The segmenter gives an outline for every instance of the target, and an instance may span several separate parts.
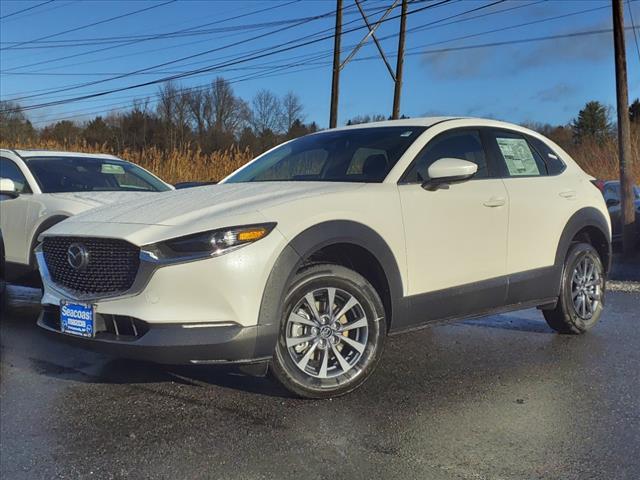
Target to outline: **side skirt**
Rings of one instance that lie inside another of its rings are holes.
[[[472,314],[448,317],[431,321],[421,324],[389,332],[389,336],[393,336],[405,333],[419,330],[433,326],[451,323],[472,318],[482,317],[514,311],[537,307],[542,308],[551,308],[557,303],[558,297],[550,297],[500,307],[496,307]]]

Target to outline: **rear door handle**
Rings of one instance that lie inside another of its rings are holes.
[[[566,191],[562,191],[559,195],[564,198],[568,199],[572,199],[576,197],[576,191],[574,190],[567,190]]]
[[[484,202],[483,205],[487,207],[492,207],[490,208],[504,206],[507,200],[503,197],[491,197],[491,198]]]

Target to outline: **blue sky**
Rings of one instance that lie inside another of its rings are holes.
[[[45,0],[27,1],[1,0],[0,27],[0,95],[3,100],[37,94],[41,96],[20,100],[24,106],[125,87],[202,67],[223,65],[219,69],[179,80],[185,87],[202,85],[219,75],[232,80],[236,94],[248,100],[262,87],[281,95],[291,90],[299,95],[304,105],[307,121],[315,120],[322,128],[328,125],[332,40],[328,39],[266,57],[223,67],[225,63],[289,41],[293,45],[331,34],[335,19],[331,16],[294,23],[285,21],[328,14],[335,9],[335,0],[204,1],[180,0],[163,5],[166,1],[106,1],[56,0],[15,16],[11,13],[40,4]],[[611,28],[611,0],[509,0],[460,16],[464,12],[496,2],[489,0],[453,0],[408,16],[402,113],[411,116],[439,114],[485,116],[521,123],[529,121],[566,124],[589,99],[615,106],[615,87],[612,33],[518,43],[522,40]],[[342,71],[339,124],[356,115],[379,113],[389,115],[392,106],[393,82],[370,41]],[[28,113],[37,126],[66,117],[79,121],[129,106],[133,98],[148,98],[153,102],[157,84],[81,101],[33,110]],[[632,31],[626,32],[630,99],[640,96],[640,56]],[[391,62],[395,66],[397,18],[384,23],[377,31]],[[353,0],[345,0],[345,30],[364,26]],[[393,0],[366,0],[363,5],[374,22]],[[343,59],[367,31],[361,29],[343,35]],[[146,11],[60,35],[54,34],[142,9]],[[193,55],[193,58],[118,79],[110,78]],[[106,37],[145,36],[145,42],[137,38],[104,43]],[[635,21],[640,23],[640,0],[630,4]],[[417,1],[408,5],[411,12],[437,2]],[[172,38],[148,38],[158,34],[183,31]],[[52,35],[38,43],[12,44]],[[103,83],[76,88],[78,84],[99,80]],[[625,3],[625,20],[630,27],[629,6]],[[70,90],[56,93],[49,91],[73,86]]]

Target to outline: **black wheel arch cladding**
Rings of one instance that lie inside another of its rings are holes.
[[[336,244],[352,244],[364,249],[373,255],[380,264],[385,274],[389,290],[392,313],[397,314],[402,308],[402,299],[403,293],[402,280],[397,262],[390,248],[386,242],[376,231],[365,225],[357,222],[345,220],[337,220],[320,223],[303,231],[290,241],[280,254],[268,278],[262,298],[258,323],[265,326],[273,326],[273,331],[277,332],[277,325],[283,313],[282,309],[287,287],[296,273],[310,255],[326,247]]]
[[[589,229],[595,229],[605,240],[605,245],[592,245],[601,256],[601,260],[606,273],[609,272],[611,261],[611,236],[607,220],[603,214],[598,209],[591,207],[586,207],[579,210],[572,215],[567,222],[563,230],[558,245],[555,258],[555,265],[560,267],[564,265],[565,259],[576,236],[582,231]],[[596,238],[591,238],[590,241],[598,243]]]

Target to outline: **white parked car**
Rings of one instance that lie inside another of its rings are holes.
[[[37,255],[45,287],[40,326],[83,347],[162,362],[195,364],[268,362],[275,376],[293,393],[306,397],[321,398],[345,394],[360,385],[373,371],[381,355],[386,336],[441,321],[531,307],[541,308],[550,326],[559,332],[582,333],[597,323],[603,308],[604,284],[610,260],[610,224],[602,195],[564,150],[535,132],[510,124],[482,119],[427,118],[383,122],[320,132],[285,143],[260,156],[216,185],[171,192],[158,197],[100,208],[78,215],[44,233]]]
[[[98,206],[138,198],[152,192],[171,190],[172,187],[144,169],[110,155],[103,155],[50,151],[0,149],[0,259],[3,279],[16,283],[32,284],[40,280],[33,252],[39,235],[48,228],[71,216]]]

